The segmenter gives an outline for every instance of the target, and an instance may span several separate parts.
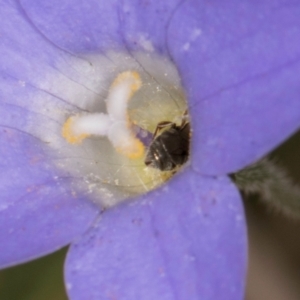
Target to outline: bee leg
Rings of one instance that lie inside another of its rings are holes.
[[[183,128],[188,122],[189,124],[189,118],[187,109],[186,109],[182,117],[182,122],[180,126],[181,127]]]
[[[159,123],[158,123],[154,133],[153,136],[153,140],[161,130],[169,126],[173,126],[174,123],[167,121],[163,121]]]

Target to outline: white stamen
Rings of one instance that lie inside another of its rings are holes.
[[[106,104],[108,113],[112,119],[117,120],[124,120],[126,115],[127,115],[127,102],[131,93],[131,90],[129,85],[128,82],[125,82],[115,86],[111,89],[108,97],[106,100]]]
[[[73,121],[73,125],[72,129],[75,135],[79,135],[88,133],[91,135],[98,135],[100,136],[107,135],[108,130],[112,123],[112,121],[109,116],[103,113],[94,113],[96,114],[92,114],[82,115],[74,117]]]
[[[131,156],[131,154],[138,153],[140,152],[140,144],[136,143],[136,139],[130,130],[128,130],[126,122],[114,122],[112,126],[111,125],[108,133],[108,137],[114,146],[118,151],[127,155],[127,156]]]
[[[134,92],[138,90],[141,86],[141,81],[139,76],[137,72],[131,72],[130,71],[119,74],[113,83],[110,89],[109,94],[106,100],[107,110],[112,119],[119,120],[126,120],[127,116],[127,111],[128,101],[132,96]]]
[[[131,158],[136,158],[142,156],[145,149],[143,145],[134,135],[131,129],[127,112],[128,101],[132,96],[141,86],[141,81],[138,73],[133,71],[128,71],[119,74],[114,81],[110,88],[106,103],[108,114],[98,113],[79,115],[69,118],[64,124],[62,133],[64,138],[70,143],[74,144],[79,143],[84,139],[90,135],[103,136],[107,136],[117,150],[123,154]]]

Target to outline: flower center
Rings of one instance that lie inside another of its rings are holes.
[[[91,80],[100,75],[103,84],[100,96],[94,98],[89,96],[74,100],[77,96],[70,97],[71,101],[81,108],[72,112],[66,113],[61,130],[64,142],[62,146],[58,146],[67,158],[61,166],[76,177],[82,177],[84,181],[79,184],[82,189],[88,189],[94,200],[105,206],[114,205],[126,198],[138,195],[149,191],[157,187],[173,176],[186,161],[188,157],[189,147],[190,129],[186,102],[181,88],[178,74],[175,68],[167,59],[147,54],[136,53],[134,57],[115,53],[107,55],[109,59],[103,63],[103,58],[87,57],[93,69]],[[93,89],[97,90],[97,83]]]
[[[105,100],[107,108],[107,114],[101,113],[87,113],[78,115],[68,118],[63,127],[62,134],[67,141],[72,144],[78,144],[82,142],[82,140],[92,135],[97,136],[107,136],[117,151],[129,158],[140,158],[144,153],[144,145],[133,133],[131,128],[132,124],[130,123],[127,108],[128,102],[132,96],[142,85],[140,77],[138,73],[134,71],[127,71],[119,74],[111,85],[107,99]]]

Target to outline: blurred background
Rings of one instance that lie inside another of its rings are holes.
[[[277,212],[272,211],[261,202],[258,196],[252,196],[244,199],[248,224],[249,240],[249,266],[247,286],[245,300],[300,300],[300,220],[291,220]],[[64,248],[56,253],[23,265],[0,271],[0,300],[67,300],[63,282],[63,262],[68,248]],[[271,154],[285,170],[294,182],[300,186],[300,131]]]
[[[64,289],[63,276],[63,267],[64,259],[68,248],[64,248],[64,249],[47,256],[22,265],[10,268],[0,271],[0,300],[68,300]]]
[[[249,241],[249,251],[250,255],[247,287],[246,300],[300,300],[300,215],[298,220],[292,219],[273,211],[262,204],[258,197],[252,196],[244,200],[248,223]],[[295,185],[300,185],[300,130],[295,135],[270,154],[287,173]]]

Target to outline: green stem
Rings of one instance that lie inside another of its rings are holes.
[[[287,215],[299,218],[300,216],[300,189],[294,184],[283,170],[268,159],[263,159],[231,175],[231,177],[237,186],[245,195],[252,194],[258,194],[262,200],[268,205],[278,210]]]

